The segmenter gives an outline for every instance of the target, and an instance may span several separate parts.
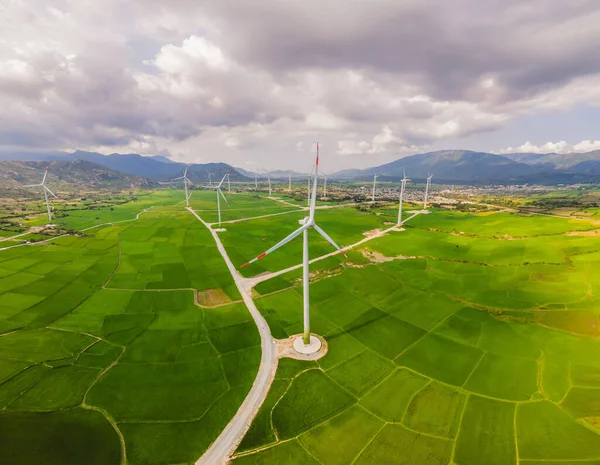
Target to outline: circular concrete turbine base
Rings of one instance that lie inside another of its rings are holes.
[[[302,354],[308,355],[313,354],[317,352],[321,349],[322,343],[320,339],[312,335],[310,337],[310,342],[308,345],[304,345],[303,336],[299,336],[294,340],[293,345],[294,350]]]

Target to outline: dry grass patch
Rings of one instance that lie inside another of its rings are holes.
[[[197,303],[201,306],[208,307],[212,307],[227,304],[232,302],[231,298],[220,288],[216,289],[211,289],[203,291],[197,291],[196,296]]]

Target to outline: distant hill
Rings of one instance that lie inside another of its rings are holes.
[[[77,151],[73,153],[63,152],[0,152],[0,160],[72,161],[78,159],[88,161],[127,174],[149,178],[156,181],[168,181],[183,175],[186,164],[175,162],[163,156],[142,156],[138,154],[117,154],[105,155],[95,152]],[[224,163],[208,163],[206,164],[190,164],[188,170],[188,178],[195,183],[204,183],[208,182],[210,172],[213,180],[220,179],[228,172],[232,181],[238,181],[249,180],[245,176],[229,165]]]
[[[600,151],[583,154],[512,154],[504,156],[489,153],[463,150],[443,150],[405,157],[390,163],[362,170],[345,170],[333,174],[337,178],[367,180],[377,173],[382,181],[396,181],[402,178],[404,170],[409,177],[421,182],[431,173],[434,177],[434,182],[441,182],[479,184],[522,184],[526,183],[547,184],[600,182]]]
[[[579,169],[583,166],[583,170],[592,165],[582,165],[588,162],[600,162],[600,150],[581,153],[571,153],[563,154],[553,153],[541,154],[523,153],[505,154],[504,156],[514,161],[532,164],[547,164],[552,167],[558,169],[572,169],[580,173]],[[600,173],[600,171],[595,172]]]
[[[402,177],[404,172],[413,179],[424,179],[431,174],[439,181],[488,182],[509,182],[539,172],[540,168],[523,163],[519,163],[498,155],[482,152],[477,152],[461,150],[445,150],[409,156],[387,164],[363,170],[351,170],[335,173],[335,177],[366,178],[377,174],[390,178],[398,179]]]
[[[158,156],[153,156],[147,157],[164,163],[170,163],[168,164],[176,163],[176,162],[166,157],[161,155],[156,155]]]
[[[293,180],[294,179],[301,179],[299,178],[305,179],[308,175],[308,173],[300,173],[295,171],[289,170],[275,170],[270,173],[272,178],[283,178],[288,179],[291,174]]]
[[[71,161],[0,161],[0,183],[1,187],[18,188],[24,185],[41,183],[44,173],[48,167],[48,175],[46,183],[52,191],[68,187],[71,191],[75,185],[83,190],[94,189],[128,189],[132,187],[153,187],[158,184],[144,177],[128,175],[88,161],[78,159]]]

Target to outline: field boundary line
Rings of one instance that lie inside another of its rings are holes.
[[[355,463],[364,452],[372,443],[385,427],[389,424],[388,422],[384,422],[383,424],[373,436],[358,453],[352,461],[351,464],[352,465]]]
[[[461,432],[463,420],[470,398],[471,394],[467,392],[467,396],[466,396],[461,414],[459,418],[457,429],[456,436],[453,441],[452,451],[450,457],[450,463],[455,463],[455,454],[458,441]],[[515,410],[516,412],[516,407]]]
[[[326,465],[312,453],[307,449],[299,438],[299,435],[296,439],[301,448],[311,457],[317,461],[320,465]]]
[[[474,367],[469,374],[465,381],[461,386],[464,389],[479,366],[481,362],[485,356],[487,352],[486,351],[482,351],[482,353],[478,361],[475,365]]]
[[[401,420],[400,419],[400,424],[402,424],[405,428],[405,420],[411,405],[420,393],[432,384],[433,380],[434,379],[430,379],[424,386],[413,394],[407,404]],[[411,428],[406,428],[409,429]],[[427,433],[422,433],[425,434]]]
[[[519,403],[515,405],[513,420],[513,431],[514,439],[515,443],[516,465],[519,465],[520,461],[518,442],[517,427],[517,411],[519,407]]]

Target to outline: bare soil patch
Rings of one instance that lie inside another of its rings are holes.
[[[211,307],[217,306],[225,304],[232,302],[230,298],[221,288],[218,289],[212,289],[204,291],[197,292],[197,301],[200,306]]]
[[[416,257],[412,257],[408,256],[400,255],[393,257],[389,257],[384,255],[384,254],[366,249],[361,250],[362,255],[366,258],[372,263],[382,263],[401,259],[418,258]]]
[[[592,230],[590,231],[571,231],[565,234],[568,236],[600,236],[600,230]]]
[[[382,230],[381,228],[377,228],[372,230],[364,232],[363,235],[367,237],[371,237],[376,235],[380,233]]]

